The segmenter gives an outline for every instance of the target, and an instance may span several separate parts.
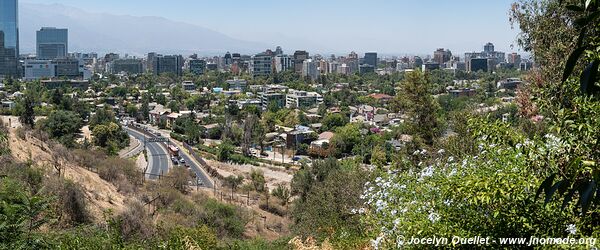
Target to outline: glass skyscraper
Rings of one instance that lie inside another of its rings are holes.
[[[66,58],[68,51],[68,29],[59,29],[52,27],[44,27],[36,33],[37,45],[37,59],[49,59]]]
[[[18,77],[19,75],[18,63],[19,57],[19,43],[18,20],[18,4],[17,0],[0,0],[0,76],[9,76]]]

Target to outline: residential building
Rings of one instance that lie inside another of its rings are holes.
[[[89,87],[89,81],[85,80],[42,80],[41,83],[42,87],[49,89],[71,88],[79,89],[84,91],[88,89]]]
[[[267,53],[260,53],[251,58],[253,59],[252,60],[250,64],[250,70],[253,77],[264,77],[268,76],[272,74],[272,56]]]
[[[317,68],[317,64],[311,59],[306,59],[308,60],[304,60],[302,64],[302,71],[301,75],[304,77],[307,77],[314,81],[314,80],[318,79],[319,73],[318,69]]]
[[[287,55],[278,55],[274,57],[275,65],[275,69],[277,73],[283,72],[293,68],[294,66],[292,57],[291,57]]]
[[[197,90],[196,89],[196,85],[191,81],[185,81],[182,83],[182,87],[184,90],[189,92]]]
[[[247,81],[244,79],[239,79],[236,77],[232,80],[227,80],[226,82],[228,85],[229,89],[240,90],[245,90],[247,86]]]
[[[157,53],[153,52],[149,53],[148,54],[146,60],[146,70],[147,72],[151,72],[153,73],[155,68],[154,65],[154,61],[157,56],[158,56]]]
[[[40,59],[50,59],[48,60],[63,58],[67,58],[68,52],[68,30],[66,29],[51,27],[44,27],[36,33],[36,44],[37,58]]]
[[[297,50],[299,51],[295,51],[294,56],[292,57],[294,57],[293,61],[296,74],[297,73],[301,73],[302,71],[303,64],[304,60],[310,59],[309,58],[309,54],[307,51],[303,51]]]
[[[15,77],[19,77],[20,73],[19,60],[19,40],[18,17],[18,0],[0,0],[0,78],[10,76]]]
[[[282,108],[286,106],[286,96],[284,93],[274,92],[265,92],[261,93],[261,106],[263,110],[269,109],[270,105],[274,105],[278,108]]]
[[[440,48],[435,51],[434,50],[434,55],[433,62],[437,63],[440,65],[442,65],[451,60],[452,56],[452,54],[450,50],[445,50],[442,48]]]
[[[514,90],[518,88],[523,82],[518,78],[509,78],[498,82],[497,85],[498,88],[501,89],[499,88]]]
[[[317,107],[323,103],[323,97],[319,94],[315,92],[300,91],[294,90],[290,90],[286,97],[286,108],[294,108],[298,109],[309,108]]]

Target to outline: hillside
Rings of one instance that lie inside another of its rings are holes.
[[[103,219],[103,212],[110,209],[116,213],[118,213],[124,210],[124,204],[127,197],[120,193],[114,185],[100,178],[97,174],[87,170],[77,165],[67,162],[63,172],[65,178],[74,182],[82,187],[87,199],[89,212],[95,222],[101,222]],[[11,146],[11,153],[14,158],[21,162],[26,162],[31,161],[36,165],[41,166],[45,169],[46,175],[50,175],[54,169],[52,168],[53,162],[52,149],[48,144],[41,141],[30,134],[11,127],[10,132],[9,142]],[[17,134],[24,135],[24,139],[20,138]]]

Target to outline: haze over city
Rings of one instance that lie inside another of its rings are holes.
[[[19,3],[23,13],[43,13],[41,17],[47,26],[69,27],[72,47],[99,52],[116,52],[145,54],[146,50],[132,51],[143,46],[132,41],[113,39],[122,35],[138,35],[142,39],[155,40],[158,52],[187,53],[199,52],[219,54],[236,49],[241,52],[256,53],[267,47],[281,46],[287,50],[306,49],[316,53],[338,53],[377,51],[383,55],[427,54],[437,47],[447,48],[456,53],[479,51],[486,42],[494,42],[498,50],[508,52],[517,51],[512,45],[518,32],[512,29],[508,21],[508,13],[511,1],[506,0],[494,1],[354,1],[199,1],[184,0],[166,1],[125,1],[27,0]],[[34,52],[34,37],[41,15],[22,14],[21,19],[22,52]],[[225,38],[213,38],[215,34],[223,35],[236,41],[228,48],[218,48],[207,44]],[[188,31],[189,37],[169,37],[157,38],[149,33],[159,33],[181,28],[182,33]],[[156,17],[156,27],[138,25],[151,17]],[[171,48],[160,48],[160,44],[172,44]],[[96,23],[90,16],[104,20]],[[139,27],[142,31],[128,29],[132,27]],[[97,34],[88,34],[93,29]],[[191,24],[182,26],[180,22]],[[206,28],[198,32],[198,27]]]

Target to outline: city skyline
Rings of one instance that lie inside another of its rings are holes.
[[[145,0],[143,5],[136,1],[121,2],[111,1],[99,3],[83,1],[57,0],[51,1],[28,0],[21,1],[20,5],[35,3],[54,3],[69,6],[93,13],[106,13],[139,17],[155,16],[175,21],[201,26],[233,38],[257,43],[267,48],[280,44],[289,53],[297,49],[304,49],[319,53],[347,53],[351,51],[363,52],[376,51],[381,55],[428,54],[438,48],[446,48],[457,54],[482,50],[481,45],[492,41],[499,50],[509,52],[516,51],[523,52],[512,46],[518,32],[511,30],[507,14],[511,1],[494,1],[494,3],[480,3],[476,1],[467,1],[459,3],[434,3],[430,1],[423,3],[385,3],[377,1],[361,7],[358,1],[345,1],[344,4],[318,3],[296,5],[290,2],[276,3],[272,1],[263,1],[252,6],[247,3],[241,2],[220,4],[216,3],[203,3],[202,8],[198,10],[197,3],[183,0],[168,4]],[[260,7],[269,14],[265,15],[256,14]],[[258,28],[247,28],[251,24]],[[47,26],[61,26],[61,23]],[[255,25],[247,20],[254,20]],[[378,10],[370,12],[373,7]]]

